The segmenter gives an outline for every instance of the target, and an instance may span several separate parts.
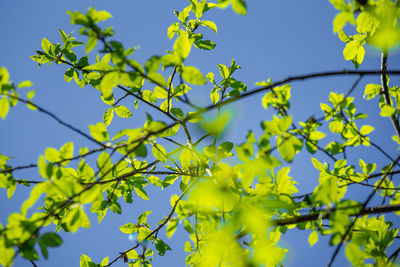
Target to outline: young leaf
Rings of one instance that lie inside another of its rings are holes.
[[[318,240],[318,232],[316,231],[312,231],[314,232],[311,232],[310,236],[309,234],[308,241],[311,248]]]
[[[191,43],[187,36],[183,34],[177,38],[174,44],[174,52],[180,56],[183,61],[189,55],[191,48]]]
[[[207,82],[205,78],[201,72],[196,68],[192,66],[186,66],[182,69],[182,73],[181,74],[183,79],[189,83],[193,84],[198,85],[206,84]]]
[[[212,30],[216,33],[217,33],[217,27],[215,23],[213,21],[203,20],[202,22],[201,20],[201,25],[207,27]]]
[[[112,89],[118,85],[119,77],[119,76],[118,72],[110,72],[106,74],[105,74],[100,83],[100,90],[102,91],[103,95],[104,98],[108,98],[112,96]]]
[[[51,247],[55,247],[59,246],[63,243],[61,238],[60,238],[58,234],[51,232],[43,234],[40,238],[39,241],[47,246]]]
[[[126,223],[128,224],[125,224],[121,226],[119,227],[121,228],[119,228],[122,233],[128,234],[133,233],[137,231],[137,228],[135,224],[131,223]]]
[[[124,106],[120,105],[115,107],[115,111],[118,116],[122,118],[125,118],[132,117],[132,113],[129,110],[129,109]]]
[[[8,100],[9,99],[4,98],[0,99],[0,115],[4,120],[8,112],[10,107],[10,104]]]
[[[111,122],[113,118],[114,110],[114,108],[112,107],[110,108],[104,112],[103,117],[103,121],[105,126],[108,126]]]
[[[28,81],[24,81],[22,82],[19,84],[18,84],[17,88],[27,87],[31,87],[32,86],[32,82]]]
[[[107,141],[109,140],[109,136],[106,128],[104,124],[102,123],[98,123],[95,125],[89,125],[89,129],[91,134],[96,141],[102,142]]]
[[[241,15],[245,15],[247,14],[247,10],[246,3],[245,4],[244,0],[232,0],[232,7],[234,10],[236,12]]]
[[[155,245],[157,251],[160,256],[163,256],[164,255],[166,250],[171,250],[171,249],[168,244],[167,244],[163,241],[161,239],[157,239]]]
[[[46,54],[51,54],[50,48],[51,50],[51,45],[52,45],[50,41],[49,41],[45,38],[43,38],[42,41],[41,46],[43,50]]]
[[[154,157],[162,162],[166,163],[167,161],[167,153],[164,147],[159,144],[155,144],[152,149],[152,154],[153,152]]]

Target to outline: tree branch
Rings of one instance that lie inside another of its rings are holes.
[[[100,147],[87,152],[87,153],[77,155],[73,157],[69,158],[63,159],[57,162],[53,162],[52,164],[55,165],[60,164],[67,161],[75,160],[81,158],[83,158],[89,155],[97,152],[102,151],[108,148],[112,148],[110,147]],[[38,166],[37,164],[28,164],[30,165],[19,166],[2,170],[0,170],[0,173],[8,173],[18,170],[30,168],[34,168]],[[128,144],[124,144],[120,145],[114,147],[117,148],[118,148],[126,146]]]
[[[387,58],[388,52],[385,48],[381,55],[381,72],[382,70],[381,77],[381,84],[383,91],[383,96],[385,104],[391,106],[391,99],[389,93],[387,77],[388,72],[387,71]],[[390,116],[390,119],[397,135],[399,138],[400,136],[400,127],[399,122],[396,117],[394,113],[393,115]]]
[[[313,221],[321,219],[329,219],[331,214],[337,211],[335,208],[330,210],[325,210],[310,214],[302,215],[294,217],[282,219],[276,219],[269,222],[274,226],[281,226],[300,223],[304,222]],[[351,214],[348,216],[358,216],[372,214],[376,214],[400,211],[400,204],[396,205],[378,206],[363,209],[357,213]],[[355,208],[354,206],[349,208]]]
[[[204,108],[200,109],[201,113],[223,106],[237,101],[250,96],[264,91],[273,89],[274,87],[294,81],[299,81],[317,78],[324,77],[339,76],[343,76],[364,75],[362,76],[371,75],[380,75],[384,73],[396,75],[400,75],[400,70],[394,70],[385,72],[380,70],[367,70],[361,71],[345,70],[340,71],[330,71],[313,73],[307,74],[303,74],[285,78],[279,81],[273,83],[267,86],[254,89],[242,94],[238,97],[230,98],[220,103],[214,105],[210,105]]]
[[[36,104],[32,103],[32,102],[13,95],[5,94],[0,93],[0,95],[1,95],[16,99],[26,104],[32,105],[34,107],[40,112],[41,112],[49,116],[55,120],[62,125],[77,133],[82,136],[91,141],[105,148],[107,148],[107,146],[100,142],[96,140],[92,137],[73,126],[65,122],[51,112],[43,108]]]

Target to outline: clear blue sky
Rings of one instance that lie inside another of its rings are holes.
[[[182,10],[189,2],[184,0],[156,1],[106,1],[102,0],[92,1],[75,0],[63,1],[37,0],[0,1],[2,32],[0,46],[0,65],[8,69],[12,80],[17,83],[26,80],[33,81],[36,92],[35,102],[58,115],[66,121],[87,132],[87,125],[102,121],[102,114],[108,108],[100,99],[98,91],[91,87],[80,88],[73,83],[66,84],[63,77],[66,67],[59,65],[43,66],[39,69],[29,57],[40,47],[43,36],[53,42],[61,42],[57,28],[61,28],[67,33],[78,29],[70,24],[66,9],[84,11],[90,6],[109,11],[114,17],[102,26],[112,25],[116,33],[113,39],[119,40],[127,47],[141,46],[134,56],[141,64],[153,55],[172,49],[173,42],[167,38],[167,27],[176,20],[172,10]],[[211,52],[192,49],[188,64],[198,67],[203,73],[218,72],[217,64],[230,64],[233,57],[241,67],[236,77],[246,83],[249,89],[255,88],[254,83],[271,77],[276,80],[292,75],[327,70],[353,69],[351,62],[346,62],[342,55],[343,43],[332,33],[332,21],[336,12],[327,0],[271,1],[248,1],[248,15],[243,17],[236,14],[229,8],[224,10],[213,10],[205,14],[206,19],[215,21],[218,27],[218,35],[208,31],[202,32],[218,46]],[[169,196],[178,192],[177,188],[169,188],[160,194],[154,190],[150,191],[151,203],[136,198],[132,205],[123,205],[123,216],[108,213],[102,224],[98,225],[95,217],[91,216],[92,229],[80,229],[74,234],[61,234],[65,244],[49,251],[49,261],[41,260],[37,266],[78,266],[81,252],[98,262],[105,256],[116,257],[118,253],[134,245],[117,229],[120,225],[134,221],[143,210],[155,210],[149,220],[154,224],[169,211]],[[73,141],[76,148],[84,146],[93,147],[86,140],[41,114],[30,110],[20,104],[10,112],[5,121],[0,122],[0,153],[15,157],[9,162],[16,166],[35,162],[48,146],[58,148],[66,142]],[[310,115],[321,116],[319,103],[327,100],[330,91],[346,93],[355,77],[339,77],[292,84],[293,101],[290,112],[296,121],[305,121]],[[328,238],[322,238],[311,250],[307,242],[309,231],[296,230],[286,235],[279,244],[291,249],[286,265],[291,266],[320,266],[326,263],[334,249],[328,247]],[[273,113],[262,108],[260,99],[263,95],[256,95],[232,106],[236,116],[225,138],[238,143],[244,141],[246,132],[251,129],[260,134],[260,122],[271,118]],[[305,152],[295,159],[291,174],[298,183],[301,192],[308,193],[316,186],[318,174],[312,168],[309,155]],[[188,236],[182,231],[178,231],[168,243],[174,250],[163,257],[155,256],[153,266],[185,266],[183,245]],[[18,188],[13,199],[7,200],[4,189],[0,191],[0,221],[4,226],[10,213],[17,211],[29,192],[29,188]],[[376,128],[374,137],[392,156],[397,153],[386,133],[392,129],[389,121],[371,115],[370,120]],[[109,131],[114,133],[125,127],[139,127],[145,121],[144,112],[133,112],[133,120],[114,119]],[[360,69],[377,69],[379,65],[379,53],[368,47],[365,60]],[[198,104],[208,104],[210,88],[192,92],[191,96]],[[378,77],[369,77],[362,80],[354,95],[361,99],[366,82],[379,83]],[[36,169],[16,172],[15,177],[36,180],[39,176]],[[357,101],[361,111],[377,111],[376,102]],[[389,68],[400,68],[400,55],[389,55]],[[357,151],[365,161],[373,162],[377,158],[361,149]],[[14,266],[32,266],[18,257]],[[336,267],[348,264],[343,256],[336,263]],[[124,104],[133,110],[133,101],[127,100]],[[126,266],[122,261],[112,266]],[[352,155],[357,163],[358,155]]]

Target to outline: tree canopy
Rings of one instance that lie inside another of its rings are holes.
[[[185,232],[184,257],[175,260],[178,264],[192,266],[282,266],[293,250],[282,245],[281,240],[294,231],[303,231],[311,248],[324,237],[332,248],[325,250],[326,264],[331,267],[339,255],[344,255],[353,266],[395,266],[399,265],[400,165],[400,88],[396,76],[400,75],[400,66],[390,67],[388,61],[400,43],[400,2],[388,0],[329,0],[336,13],[332,23],[333,30],[342,49],[343,62],[352,62],[350,69],[321,70],[310,73],[286,73],[284,78],[262,76],[253,86],[240,74],[241,64],[234,59],[219,63],[213,70],[202,70],[191,57],[196,52],[213,54],[217,45],[215,41],[220,25],[208,18],[209,14],[227,8],[240,15],[247,15],[249,2],[242,0],[190,0],[181,9],[173,11],[176,20],[165,29],[171,45],[158,54],[151,55],[142,63],[135,57],[141,50],[118,40],[115,28],[105,25],[113,16],[107,11],[91,7],[86,11],[67,10],[69,18],[76,31],[71,33],[58,28],[59,40],[43,37],[40,44],[31,44],[36,51],[30,58],[40,68],[62,68],[64,81],[77,87],[93,90],[106,108],[96,111],[102,119],[82,128],[75,125],[80,121],[67,121],[42,104],[37,104],[33,82],[26,80],[14,82],[6,66],[0,68],[0,117],[7,121],[18,104],[54,121],[74,136],[79,136],[85,142],[75,142],[72,137],[60,147],[45,146],[39,157],[26,164],[14,164],[19,155],[0,154],[0,187],[10,200],[18,189],[26,186],[30,189],[19,209],[8,215],[7,221],[0,224],[0,264],[5,267],[12,266],[18,256],[35,266],[51,256],[53,247],[63,250],[63,233],[75,233],[81,228],[91,228],[96,221],[101,224],[108,213],[121,214],[124,224],[112,225],[132,241],[130,247],[114,244],[102,258],[81,253],[80,267],[107,266],[151,266],[154,259],[167,257],[172,248],[170,239],[177,232]],[[309,84],[315,79],[330,79],[352,77],[344,88],[332,89],[326,81],[325,98],[319,104],[319,110],[310,110],[306,104],[301,108],[309,115],[299,120],[292,96],[299,80]],[[229,138],[229,126],[234,123],[237,111],[231,106],[245,101],[269,111],[270,117],[260,113],[245,114],[247,120],[256,120],[260,125],[239,138]],[[138,199],[150,202],[144,211],[134,218],[124,210]],[[380,53],[380,63],[373,68],[362,68],[368,49]],[[154,212],[160,205],[157,195],[168,191],[169,208],[156,218]],[[315,181],[312,189],[299,190],[304,178]],[[34,170],[28,177],[19,174],[27,169]],[[207,105],[197,98],[207,94]],[[301,172],[295,171],[296,164],[304,164]]]

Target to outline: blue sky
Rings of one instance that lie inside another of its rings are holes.
[[[108,108],[100,99],[98,91],[91,87],[80,88],[73,83],[65,83],[63,75],[66,68],[60,65],[42,66],[39,70],[30,57],[40,46],[43,36],[53,42],[61,42],[58,27],[66,32],[77,31],[77,27],[70,25],[66,9],[84,12],[91,4],[98,10],[105,9],[114,16],[101,26],[113,26],[116,33],[113,39],[121,41],[126,47],[140,46],[133,58],[142,63],[153,55],[172,49],[173,43],[166,35],[168,26],[176,21],[173,10],[182,10],[189,2],[182,0],[158,1],[100,1],[49,1],[0,1],[2,33],[0,45],[0,65],[8,69],[12,80],[17,83],[26,80],[33,81],[36,92],[35,102],[58,115],[64,120],[87,132],[87,126],[102,121],[103,112]],[[205,19],[215,21],[218,27],[218,34],[205,30],[201,32],[218,46],[211,52],[192,49],[187,64],[196,66],[204,73],[211,72],[218,73],[217,64],[229,65],[233,57],[242,68],[237,73],[236,78],[246,83],[249,89],[255,88],[254,83],[269,78],[277,80],[293,75],[326,70],[354,69],[352,63],[344,60],[342,55],[343,43],[332,33],[332,21],[336,13],[329,1],[301,0],[283,1],[248,1],[248,16],[239,16],[229,8],[222,10],[213,9],[205,15]],[[104,256],[117,257],[119,252],[133,245],[118,229],[120,225],[134,221],[143,210],[155,210],[149,220],[154,224],[169,211],[169,196],[179,191],[175,186],[161,192],[150,190],[151,202],[146,202],[136,198],[132,205],[123,205],[123,216],[108,213],[101,225],[91,216],[92,229],[80,229],[76,234],[61,234],[65,244],[49,251],[49,259],[40,261],[38,266],[78,266],[81,252],[99,262]],[[35,162],[48,146],[57,148],[72,140],[77,148],[85,146],[93,148],[86,140],[41,114],[30,110],[20,104],[10,112],[6,119],[0,122],[0,153],[15,157],[9,162],[16,166]],[[296,121],[304,121],[311,115],[319,117],[322,113],[319,107],[321,101],[327,102],[330,90],[345,94],[356,77],[338,77],[327,79],[319,79],[291,84],[293,100],[290,112]],[[271,118],[273,113],[262,108],[260,94],[228,107],[234,111],[235,117],[224,138],[237,143],[245,140],[246,131],[253,128],[256,134],[261,134],[260,122]],[[322,238],[311,250],[307,242],[308,232],[295,230],[282,239],[281,245],[291,249],[287,262],[287,266],[319,266],[327,262],[333,251],[328,245],[328,238]],[[312,169],[309,155],[305,152],[295,159],[291,175],[299,183],[298,188],[305,193],[311,191],[317,183],[318,173]],[[183,245],[188,236],[182,231],[178,231],[168,243],[174,249],[163,257],[155,256],[154,266],[185,266]],[[10,213],[17,211],[29,192],[29,188],[18,188],[14,198],[7,200],[4,190],[0,192],[0,221],[4,226]],[[386,133],[392,129],[389,121],[372,115],[369,120],[376,128],[373,138],[393,156],[397,153]],[[139,127],[144,123],[145,115],[143,111],[133,111],[133,119],[115,119],[108,130],[114,133],[125,127]],[[371,48],[367,48],[366,58],[360,69],[378,69],[380,60],[379,54]],[[195,88],[190,96],[197,103],[205,105],[210,103],[209,96],[210,88]],[[374,154],[366,154],[367,149],[359,149],[356,154],[351,155],[356,163],[360,154],[365,161],[377,161],[381,164],[388,163],[375,158]],[[360,111],[379,113],[376,101],[367,102],[357,101]],[[378,77],[365,77],[356,89],[354,96],[362,99],[363,87],[369,82],[379,83]],[[17,172],[16,177],[36,180],[39,176],[37,169]],[[398,69],[400,65],[400,55],[395,51],[389,58],[389,68]],[[14,266],[32,266],[19,257]],[[343,256],[336,262],[337,266],[347,265]],[[133,110],[133,101],[127,100],[124,104]],[[122,261],[112,266],[126,266]],[[87,41],[84,37],[75,36],[80,40]]]

